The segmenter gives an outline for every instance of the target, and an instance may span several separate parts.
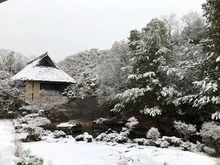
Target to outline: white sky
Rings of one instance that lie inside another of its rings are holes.
[[[25,56],[36,55],[40,55],[48,51],[48,54],[57,62],[64,59],[65,57],[91,48],[110,49],[114,41],[119,41],[125,39],[129,36],[129,31],[136,29],[140,29],[146,25],[151,19],[156,17],[160,18],[161,15],[167,15],[174,13],[180,16],[190,11],[196,11],[202,14],[201,5],[206,0],[9,0],[0,4],[0,49],[9,49],[24,54]]]

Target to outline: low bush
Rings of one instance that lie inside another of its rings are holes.
[[[157,128],[151,127],[153,128],[150,128],[146,135],[146,137],[153,140],[157,140],[160,136],[160,133]]]
[[[195,135],[196,133],[196,126],[191,124],[187,124],[184,122],[178,121],[174,121],[174,127],[177,131],[179,133],[180,137],[186,139],[184,140],[188,140],[190,136]]]
[[[199,133],[198,133],[201,137],[202,135],[202,139],[205,145],[214,149],[216,153],[214,153],[218,156],[220,156],[220,125],[219,125],[215,122],[207,122],[203,124],[201,129]]]

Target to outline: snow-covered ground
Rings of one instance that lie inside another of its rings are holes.
[[[62,165],[74,165],[72,164],[81,165],[214,165],[215,163],[214,158],[209,157],[203,154],[184,151],[178,148],[171,147],[167,149],[145,146],[140,146],[136,144],[121,144],[98,142],[87,143],[85,142],[77,142],[73,139],[64,139],[58,142],[47,142],[43,141],[39,142],[24,143],[23,145],[25,149],[31,149],[32,153],[40,156],[45,159],[45,164]]]
[[[16,150],[15,139],[15,134],[13,125],[11,121],[9,120],[0,120],[0,165],[15,165],[15,163],[17,159],[14,155],[15,155]]]
[[[140,146],[136,144],[129,143],[125,144],[121,144],[101,142],[94,142],[90,143],[84,142],[76,142],[74,138],[60,138],[56,139],[49,137],[42,141],[38,142],[22,143],[23,149],[30,149],[32,154],[37,155],[43,158],[46,165],[113,165],[215,165],[215,159],[204,154],[200,153],[195,153],[184,151],[178,148],[170,147],[166,149],[159,148],[146,146]],[[14,154],[16,150],[16,146],[14,144],[15,135],[12,123],[8,120],[0,120],[0,165],[15,165],[14,160],[16,160]]]

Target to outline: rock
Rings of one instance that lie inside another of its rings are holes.
[[[115,119],[117,118],[109,119],[104,118],[100,118],[95,120],[94,119],[92,127],[95,129],[100,130],[104,131],[102,132],[109,130],[107,129],[111,128],[115,130],[120,131],[122,127],[126,126],[125,125],[125,122],[121,120]]]
[[[76,141],[81,141],[92,142],[93,140],[93,136],[88,134],[86,131],[85,133],[77,136],[75,138]]]
[[[77,132],[81,132],[82,128],[82,124],[74,120],[72,120],[68,122],[61,123],[55,127],[59,130],[62,130],[63,131],[67,134],[72,134]]]
[[[66,137],[66,133],[64,131],[60,130],[59,131],[57,130],[53,132],[54,139],[55,138],[61,138],[59,137],[65,138]]]

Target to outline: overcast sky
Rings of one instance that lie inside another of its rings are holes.
[[[114,41],[119,41],[128,38],[130,30],[135,29],[139,30],[143,27],[153,18],[159,17],[162,15],[167,15],[174,13],[180,16],[190,11],[196,11],[202,14],[201,5],[206,0],[9,0],[0,4],[0,48],[12,50],[19,52],[26,56],[35,55],[41,55],[47,51],[54,61],[58,62],[66,57],[75,53],[93,48],[106,49],[110,49]]]

